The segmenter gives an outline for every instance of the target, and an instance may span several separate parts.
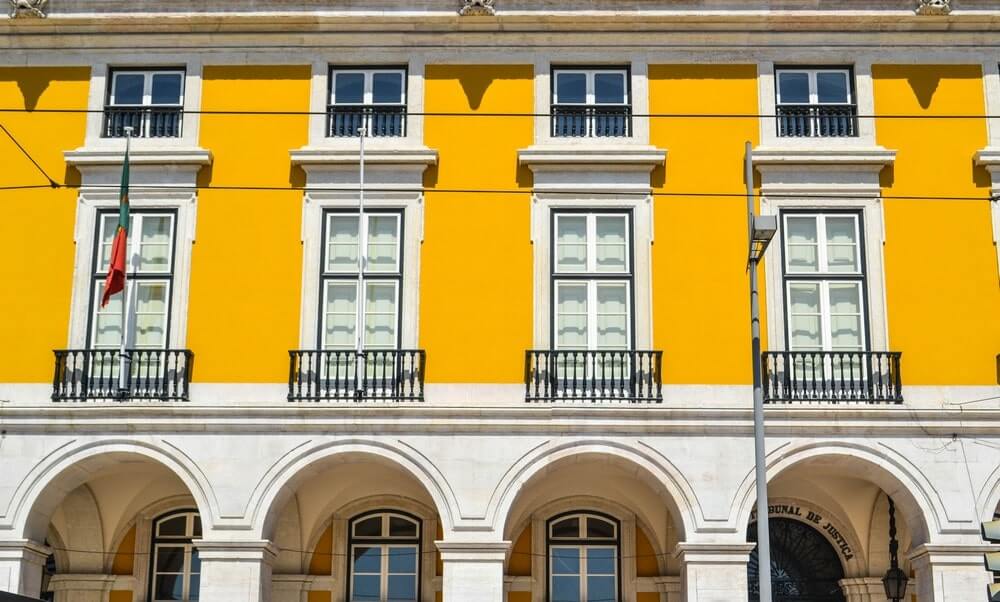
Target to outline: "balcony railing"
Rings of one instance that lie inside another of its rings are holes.
[[[113,138],[126,136],[126,128],[132,128],[133,137],[154,138],[177,137],[181,136],[182,114],[182,107],[162,107],[116,105],[104,107],[104,118],[103,137]]]
[[[902,403],[902,396],[899,352],[858,352],[788,351],[782,352],[767,352],[762,354],[763,393],[765,402],[849,402],[872,403]]]
[[[661,377],[662,351],[612,351],[528,350],[525,359],[526,402],[590,401],[595,402],[657,403],[662,402],[662,382]]]
[[[858,121],[856,105],[851,104],[829,105],[796,105],[786,104],[777,106],[777,128],[779,137],[854,137],[858,135]]]
[[[160,400],[167,401],[188,400],[193,360],[193,354],[190,350],[134,349],[127,351],[127,364],[130,368],[123,383],[119,377],[120,355],[118,350],[76,349],[54,351],[55,361],[52,401],[113,400]]]
[[[424,401],[424,376],[426,357],[425,350],[366,350],[362,351],[363,367],[359,383],[357,363],[358,353],[353,350],[289,350],[290,360],[288,401]]]
[[[365,127],[368,137],[399,137],[405,135],[406,107],[401,105],[328,105],[328,114],[327,137],[356,137],[360,128]]]
[[[626,106],[582,105],[552,105],[552,137],[626,137],[631,136],[631,116],[630,107]]]

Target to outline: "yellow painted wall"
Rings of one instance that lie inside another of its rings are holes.
[[[332,541],[332,525],[329,525],[322,533],[314,549],[310,561],[308,574],[313,575],[332,575],[332,562],[333,558],[332,553],[333,548]]]
[[[636,527],[636,536],[635,549],[637,577],[655,577],[660,575],[658,560],[656,553],[647,535],[641,528]]]
[[[656,197],[654,203],[655,239],[652,250],[654,348],[664,350],[664,382],[686,384],[738,384],[750,382],[748,284],[746,273],[746,203],[743,197]],[[745,193],[743,160],[745,140],[756,144],[760,130],[756,118],[694,119],[655,118],[650,120],[650,143],[668,150],[667,167],[653,172],[654,189],[658,192],[706,192]],[[649,67],[650,112],[654,114],[757,114],[756,68],[752,65],[653,65]]]
[[[903,200],[885,199],[886,242],[884,250],[890,350],[903,351],[901,370],[905,384],[920,385],[955,384],[981,385],[996,384],[996,355],[1000,347],[1000,292],[988,201]],[[989,196],[989,173],[972,165],[975,152],[988,145],[985,119],[884,119],[876,121],[877,143],[898,153],[893,167],[882,172],[884,196]],[[873,71],[876,115],[984,115],[985,110],[980,66],[875,65]]]
[[[446,193],[429,191],[426,196],[425,233],[421,259],[420,343],[428,354],[427,382],[465,382],[522,383],[524,354],[532,343],[532,250],[529,237],[529,194]],[[425,185],[432,189],[508,189],[531,186],[529,171],[517,165],[517,150],[532,145],[533,126],[531,117],[489,118],[431,116],[425,117],[425,145],[439,150],[439,166],[427,173]],[[486,65],[429,65],[426,69],[426,112],[484,113],[497,112],[530,113],[533,109],[533,68],[529,65],[504,66]]]
[[[111,574],[118,575],[129,575],[133,574],[134,565],[135,545],[136,527],[132,526],[123,538],[112,560],[112,565]]]
[[[0,204],[4,211],[4,219],[0,220],[0,246],[4,259],[0,263],[0,334],[0,382],[51,382],[54,363],[52,349],[66,349],[75,251],[73,237],[77,190],[41,188],[30,190],[0,190]],[[84,141],[86,116],[82,113],[7,112],[0,114],[0,122],[57,182],[79,183],[79,176],[75,169],[68,174],[62,152],[80,147]],[[87,105],[90,71],[87,67],[62,68],[4,67],[0,69],[0,107],[39,109],[78,109]],[[0,132],[0,187],[45,184],[49,183],[4,133]]]
[[[113,590],[109,592],[109,602],[132,602],[132,592],[128,590]]]
[[[507,569],[507,575],[514,576],[531,576],[532,572],[532,555],[531,551],[532,535],[532,530],[530,522],[516,540],[512,548]]]
[[[199,192],[196,241],[193,249],[188,332],[188,345],[196,355],[193,380],[203,382],[281,382],[287,379],[289,349],[297,348],[302,280],[301,217],[302,191],[257,191],[203,190]],[[201,171],[199,184],[217,186],[303,186],[305,174],[290,165],[289,150],[303,146],[307,140],[307,115],[202,115],[199,144],[213,153],[213,165]],[[204,70],[202,110],[309,111],[309,66],[206,66]]]

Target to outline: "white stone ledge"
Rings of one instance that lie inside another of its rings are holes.
[[[132,147],[129,152],[130,165],[159,165],[163,164],[195,166],[202,166],[210,164],[212,160],[211,152],[200,147],[165,145],[156,147],[140,148]],[[100,147],[83,147],[73,150],[64,152],[64,157],[67,164],[79,167],[100,166],[120,166],[124,160],[124,141],[120,148]]]
[[[558,166],[564,168],[572,168],[587,169],[595,165],[616,166],[640,166],[650,170],[665,163],[667,151],[653,146],[617,143],[605,138],[597,142],[588,139],[586,143],[558,145],[553,144],[537,145],[518,151],[519,164],[534,167]]]
[[[393,146],[377,144],[369,148],[369,143],[366,139],[365,160],[366,164],[385,165],[433,165],[437,163],[437,151],[424,146],[399,144]],[[328,146],[309,146],[290,151],[292,165],[309,166],[332,166],[356,164],[360,162],[359,142],[355,139],[351,144],[332,144]]]
[[[752,154],[754,166],[788,166],[792,165],[811,166],[867,166],[880,167],[894,163],[896,151],[877,146],[863,146],[849,143],[831,144],[823,139],[810,139],[808,146],[804,143],[792,143],[785,145],[767,147],[763,146],[753,149]]]

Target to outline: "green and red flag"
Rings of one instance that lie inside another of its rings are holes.
[[[105,283],[101,306],[105,307],[111,296],[124,290],[125,286],[127,255],[127,236],[129,224],[129,200],[128,196],[129,180],[129,154],[128,149],[126,145],[120,189],[119,219],[113,243],[109,265],[109,269]]]

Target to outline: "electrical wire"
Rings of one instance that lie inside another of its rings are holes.
[[[2,123],[0,123],[0,130],[2,130],[21,152],[24,156],[25,155],[34,166],[49,182],[50,187],[55,188],[57,187],[57,183],[39,164],[35,159],[20,143]]]

